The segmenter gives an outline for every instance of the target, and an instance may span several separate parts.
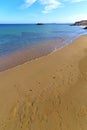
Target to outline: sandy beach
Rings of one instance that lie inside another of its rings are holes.
[[[15,67],[2,72],[0,72],[0,130],[87,130],[87,35],[78,38],[70,44],[59,50],[51,54],[32,61]]]

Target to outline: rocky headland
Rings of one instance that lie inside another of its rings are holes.
[[[74,26],[87,26],[87,20],[81,20],[83,21],[78,21],[71,25]]]
[[[72,26],[85,26],[84,29],[87,29],[87,20],[80,20],[82,21],[78,21],[73,24],[70,25]]]

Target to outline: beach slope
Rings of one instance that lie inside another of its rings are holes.
[[[0,130],[87,130],[87,35],[83,36],[82,36],[74,41],[69,45],[49,55],[45,56],[42,57],[38,59],[10,69],[2,72],[0,74]]]

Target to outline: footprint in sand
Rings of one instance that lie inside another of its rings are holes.
[[[78,114],[78,118],[87,118],[87,106],[83,105],[84,106],[81,106],[79,111]]]
[[[83,58],[79,63],[79,68],[82,75],[85,80],[87,81],[87,56]]]

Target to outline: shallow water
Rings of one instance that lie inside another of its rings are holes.
[[[39,44],[44,44],[48,42],[58,40],[62,39],[64,40],[65,38],[65,42],[57,43],[59,44],[55,46],[54,44],[53,49],[58,48],[59,48],[65,45],[74,38],[84,34],[87,32],[80,27],[72,26],[71,26],[68,24],[48,24],[40,26],[33,24],[0,24],[0,56],[7,55],[21,49],[23,49],[27,47],[30,47],[35,45],[35,46]]]

